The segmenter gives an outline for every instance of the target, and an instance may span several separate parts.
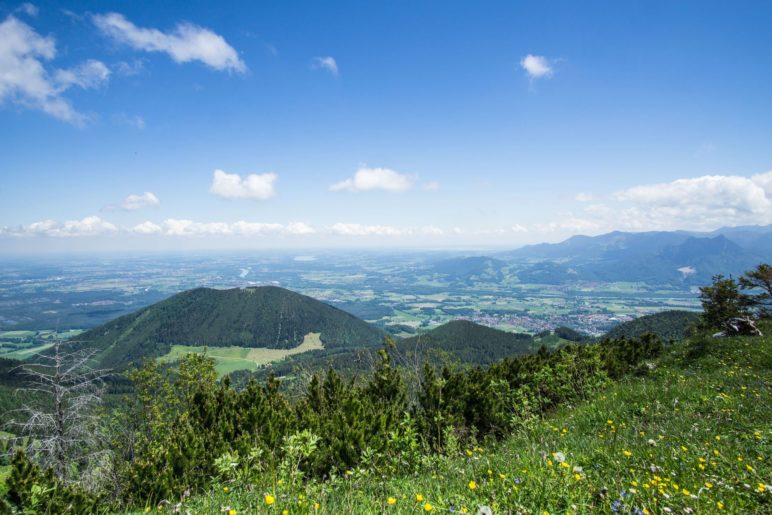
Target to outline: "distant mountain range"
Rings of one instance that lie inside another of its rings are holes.
[[[556,244],[543,243],[489,256],[479,256],[440,261],[434,264],[432,270],[454,280],[464,281],[500,279],[505,273],[515,273],[522,282],[548,284],[568,283],[577,281],[644,282],[653,285],[668,284],[688,287],[707,284],[716,273],[738,276],[762,262],[769,262],[772,251],[772,225],[725,228],[706,233],[680,231],[670,232],[613,232],[597,236],[575,236]]]

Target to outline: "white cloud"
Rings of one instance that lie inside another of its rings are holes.
[[[772,223],[772,171],[751,176],[712,175],[674,180],[670,182],[635,186],[612,194],[605,202],[591,204],[585,207],[581,215],[566,214],[563,219],[539,226],[543,231],[553,231],[593,233],[607,232],[613,230],[639,231],[660,230],[686,230],[707,231],[726,226],[751,225],[764,225]]]
[[[119,229],[114,225],[96,216],[91,216],[78,220],[73,220],[61,222],[57,222],[53,220],[45,220],[13,228],[6,228],[4,233],[13,236],[21,237],[28,236],[69,237],[88,236],[94,236],[115,233]]]
[[[709,229],[730,225],[757,224],[772,224],[772,171],[750,177],[713,175],[686,179],[680,179],[667,183],[638,186],[612,194],[612,198],[622,204],[623,208],[615,215],[621,222],[629,226],[662,229],[676,228]]]
[[[163,32],[157,29],[137,27],[119,12],[93,16],[93,22],[104,34],[133,48],[149,52],[162,52],[168,54],[175,62],[182,63],[193,61],[199,61],[216,70],[225,70],[243,73],[248,69],[234,48],[229,45],[223,37],[206,28],[188,23],[179,23],[172,32]]]
[[[306,235],[316,233],[315,229],[302,222],[291,222],[286,224],[239,221],[233,223],[215,222],[197,222],[185,219],[166,219],[160,227],[148,221],[133,228],[134,232],[145,234],[161,233],[172,236],[241,236],[282,235]]]
[[[444,231],[441,228],[433,226],[425,226],[420,229],[419,233],[424,235],[435,236],[440,236],[444,235]]]
[[[345,236],[399,236],[403,234],[401,230],[391,226],[375,225],[365,225],[353,223],[337,223],[330,228],[333,234]]]
[[[143,194],[139,195],[132,194],[127,196],[120,205],[121,208],[125,210],[137,210],[146,207],[160,205],[160,201],[156,195],[151,192],[144,192]]]
[[[328,71],[334,76],[338,76],[338,66],[336,60],[330,56],[324,57],[318,57],[314,58],[312,66],[315,69],[323,69]]]
[[[595,221],[584,218],[569,215],[561,220],[551,222],[537,225],[538,229],[543,232],[562,232],[574,234],[580,234],[597,233],[603,226]]]
[[[107,83],[111,72],[105,64],[96,60],[91,59],[73,68],[57,70],[54,76],[55,81],[60,89],[66,89],[73,85],[78,86],[84,89],[95,89],[100,87]]]
[[[134,226],[131,231],[138,234],[147,234],[145,235],[154,234],[158,234],[164,231],[162,227],[150,221],[145,222],[141,223]]]
[[[575,201],[576,200],[583,203],[590,202],[594,200],[594,196],[592,194],[579,192],[575,197]]]
[[[362,167],[357,170],[352,178],[347,179],[332,185],[329,189],[332,191],[350,191],[354,192],[380,190],[391,192],[402,192],[411,189],[415,180],[411,177],[387,168],[372,168]]]
[[[144,61],[140,59],[135,59],[131,62],[125,61],[121,61],[113,65],[116,72],[120,75],[128,77],[134,76],[140,74],[144,69]]]
[[[124,113],[116,113],[112,118],[115,123],[119,125],[125,125],[133,127],[139,129],[145,129],[145,121],[144,117],[137,115],[131,116]]]
[[[555,73],[547,58],[540,56],[529,54],[521,59],[520,65],[531,79],[536,79],[544,77],[550,77]]]
[[[511,231],[517,233],[523,233],[528,232],[528,229],[524,226],[520,224],[515,224],[509,228]]]
[[[36,17],[39,13],[39,8],[35,5],[29,2],[25,2],[19,6],[15,11],[23,13],[31,17]]]
[[[212,183],[210,187],[210,192],[215,195],[226,198],[235,199],[245,198],[263,200],[276,196],[275,183],[278,177],[275,173],[255,174],[248,175],[243,179],[237,174],[230,174],[219,169],[214,171]]]
[[[47,71],[43,63],[51,60],[56,56],[56,44],[53,37],[40,35],[28,25],[20,21],[13,16],[8,16],[0,25],[0,104],[10,103],[32,109],[38,109],[61,120],[77,125],[83,125],[88,118],[75,110],[61,94],[74,85],[86,89],[99,87],[107,82],[110,72],[104,64],[94,59],[68,70],[56,70],[52,74]]]

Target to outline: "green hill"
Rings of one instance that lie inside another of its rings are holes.
[[[398,342],[397,349],[405,353],[421,352],[430,357],[442,357],[465,364],[480,365],[485,365],[510,356],[524,354],[535,350],[534,340],[530,335],[506,332],[464,320],[457,320],[449,322],[423,334],[408,338]]]
[[[382,331],[341,310],[309,297],[279,287],[267,286],[239,289],[220,290],[205,288],[189,290],[83,333],[79,338],[80,346],[98,349],[100,366],[121,369],[142,358],[159,357],[169,353],[173,345],[281,349],[291,349],[302,345],[305,335],[318,332],[325,349],[334,349],[378,346],[382,339]]]
[[[653,333],[665,342],[679,340],[686,338],[690,326],[698,320],[699,314],[694,312],[675,310],[671,310],[644,316],[618,325],[611,329],[605,336],[609,338],[637,338],[646,333]]]

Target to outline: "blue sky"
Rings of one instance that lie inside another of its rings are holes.
[[[0,252],[93,249],[321,247],[377,246],[436,247],[504,247],[613,230],[709,230],[723,225],[772,224],[772,4],[766,2],[252,2],[217,4],[210,2],[104,2],[0,3]]]

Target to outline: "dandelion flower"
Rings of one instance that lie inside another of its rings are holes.
[[[430,512],[433,510],[433,506],[429,503],[428,502],[424,504],[423,508],[425,512]]]
[[[632,456],[632,452],[628,450],[624,450],[623,453],[626,457],[628,457]]]
[[[269,494],[268,494],[264,496],[264,500],[265,504],[269,506],[274,504],[275,502],[275,497]]]
[[[468,487],[470,490],[474,490],[478,487],[477,486],[476,482],[472,480],[468,483]]]
[[[415,498],[417,502],[422,502],[424,499],[423,495],[419,494],[417,494],[416,493]]]

